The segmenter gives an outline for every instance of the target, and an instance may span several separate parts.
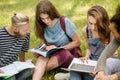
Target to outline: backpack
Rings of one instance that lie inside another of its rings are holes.
[[[67,35],[65,25],[65,21],[64,20],[65,16],[61,16],[63,17],[60,17],[60,24],[62,29],[65,33],[71,42],[73,40]],[[76,49],[74,49],[78,52],[76,53],[79,54],[79,57],[82,57],[82,52],[80,47],[76,47]]]

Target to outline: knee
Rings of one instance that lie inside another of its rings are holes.
[[[40,71],[42,70],[40,69],[44,70],[46,67],[48,60],[49,59],[39,57],[37,60],[35,70]]]
[[[46,65],[46,70],[51,70],[57,68],[59,66],[57,58],[53,58],[53,60],[49,60]]]
[[[108,58],[106,62],[106,67],[108,67],[112,68],[119,63],[115,62],[118,60],[113,58]]]
[[[115,70],[115,66],[114,61],[112,58],[108,58],[106,62],[105,72],[106,74],[110,74]]]
[[[34,71],[34,69],[27,69],[23,71],[23,74],[28,76],[32,76]]]
[[[112,65],[111,58],[108,58],[106,62],[106,68],[109,70],[111,70]]]
[[[28,69],[28,73],[32,75],[34,71],[34,69]]]

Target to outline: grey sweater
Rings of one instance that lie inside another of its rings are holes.
[[[120,45],[120,41],[117,41],[114,37],[111,42],[109,44],[103,51],[100,57],[99,58],[97,66],[97,72],[101,71],[105,71],[105,69],[106,59],[110,57],[112,54],[113,56],[113,54],[117,49]],[[118,76],[118,79],[120,80],[120,72],[119,72],[115,74],[119,75]],[[120,65],[119,63],[118,65]]]

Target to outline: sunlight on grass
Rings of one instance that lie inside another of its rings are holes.
[[[27,9],[26,8],[23,12],[30,17],[34,17],[35,15],[35,11],[31,8]]]
[[[4,1],[0,1],[0,6],[7,5],[13,5],[18,3],[18,1],[14,0],[2,0]]]

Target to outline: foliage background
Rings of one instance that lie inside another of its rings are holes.
[[[88,9],[93,6],[96,5],[100,5],[104,7],[107,11],[110,18],[111,18],[111,17],[115,12],[116,7],[120,4],[120,0],[50,0],[55,6],[61,14],[71,19],[75,24],[79,35],[82,41],[82,45],[81,46],[83,53],[85,53],[85,42],[83,36],[81,32],[82,27],[84,27],[87,23],[87,19],[86,14]],[[35,37],[34,30],[34,24],[35,8],[36,6],[39,1],[40,0],[0,0],[0,27],[6,26],[10,26],[11,22],[10,24],[10,16],[14,15],[13,14],[13,12],[20,12],[25,14],[29,16],[30,18],[31,33],[30,48],[36,47],[39,44],[40,40]],[[53,80],[53,77],[55,73],[59,72],[59,70],[52,70],[54,71],[47,72],[44,77],[43,80]],[[36,60],[33,56],[32,53],[27,53],[27,55],[26,59],[31,58],[32,58],[34,63],[36,62]]]

